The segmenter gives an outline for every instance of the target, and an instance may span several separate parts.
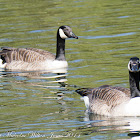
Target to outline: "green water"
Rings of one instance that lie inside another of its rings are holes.
[[[53,139],[57,137],[57,139],[104,139],[108,140],[125,139],[131,139],[132,136],[138,135],[140,128],[138,124],[138,128],[131,128],[132,123],[140,124],[140,118],[108,118],[100,116],[87,116],[84,111],[85,111],[84,102],[80,100],[80,96],[73,92],[80,87],[97,87],[106,84],[125,87],[129,87],[127,65],[130,58],[134,56],[140,57],[139,53],[140,37],[139,33],[140,29],[139,19],[140,11],[139,9],[140,5],[139,0],[119,0],[115,1],[109,0],[56,0],[28,0],[24,1],[16,0],[0,0],[0,46],[3,47],[25,47],[23,48],[32,47],[47,50],[55,54],[56,48],[56,32],[59,26],[64,25],[69,25],[73,31],[79,38],[78,40],[70,39],[66,41],[66,58],[69,64],[66,80],[67,87],[65,87],[59,84],[55,78],[56,74],[51,73],[38,75],[34,74],[0,71],[0,139],[44,139]],[[136,133],[131,135],[135,129]]]

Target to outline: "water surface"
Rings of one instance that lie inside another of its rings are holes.
[[[85,113],[85,106],[79,95],[75,93],[75,89],[83,87],[97,87],[106,84],[125,87],[129,88],[127,65],[130,57],[136,56],[139,57],[139,47],[140,43],[139,32],[140,28],[139,19],[139,0],[119,0],[115,1],[107,0],[105,1],[101,0],[97,1],[93,0],[73,0],[69,1],[59,0],[35,0],[22,1],[14,0],[0,0],[0,28],[1,32],[0,37],[0,43],[1,47],[25,47],[23,48],[32,47],[47,50],[55,54],[56,48],[56,32],[59,26],[64,25],[68,25],[72,27],[73,31],[79,38],[78,40],[70,39],[66,41],[66,57],[69,64],[69,67],[66,75],[62,75],[58,78],[56,73],[21,72],[0,71],[0,139],[6,139],[10,138],[15,140],[20,138],[33,139],[51,139],[55,138],[64,139],[68,138],[73,139],[105,139],[109,140],[124,139],[131,139],[139,135],[140,127],[140,117],[128,117],[110,118],[91,114],[89,115]]]

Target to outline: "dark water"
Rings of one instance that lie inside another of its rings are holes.
[[[123,139],[133,139],[138,138],[140,130],[140,117],[129,117],[109,118],[91,114],[89,115],[85,113],[85,109],[84,102],[80,100],[80,96],[75,93],[75,89],[82,87],[97,87],[104,84],[108,84],[116,86],[129,87],[127,64],[130,58],[134,56],[140,57],[139,52],[140,39],[139,32],[140,28],[139,19],[140,12],[139,7],[140,5],[139,0],[119,0],[115,1],[109,0],[98,0],[100,1],[90,0],[34,0],[23,1],[15,0],[0,0],[0,47],[32,47],[47,50],[55,54],[56,46],[56,32],[58,27],[62,25],[68,25],[72,27],[73,31],[79,38],[78,40],[70,39],[66,41],[66,57],[69,64],[69,68],[64,78],[62,74],[58,79],[56,73],[15,72],[6,72],[1,69],[0,76],[0,139],[36,139],[52,139],[56,138],[61,139],[93,139],[97,140],[102,139],[110,140]]]

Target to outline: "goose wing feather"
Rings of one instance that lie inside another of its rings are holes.
[[[127,95],[129,98],[131,96],[130,89],[122,87],[111,87],[114,89],[120,90],[121,91]]]
[[[116,87],[108,85],[103,85],[98,88],[105,88],[109,87],[113,89],[120,90],[121,91],[130,97],[131,96],[130,89],[122,87],[120,87],[116,86]]]
[[[90,102],[92,102],[97,99],[100,100],[101,100],[105,101],[108,106],[111,106],[111,108],[116,106],[122,102],[124,99],[128,97],[125,93],[120,90],[116,89],[113,87],[108,87],[104,88],[98,88],[90,89],[92,94],[89,94],[87,95],[92,97],[88,99],[90,99]],[[123,100],[121,100],[122,98]]]
[[[55,56],[51,53],[50,52],[39,49],[33,48],[17,48],[3,47],[1,52],[0,53],[1,57],[6,63],[10,63],[12,61],[22,61],[30,63],[37,61],[46,61],[44,60],[49,59],[54,60],[55,58]]]

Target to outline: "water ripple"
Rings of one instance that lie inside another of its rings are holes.
[[[135,32],[130,32],[128,33],[124,33],[112,35],[108,35],[94,36],[80,36],[80,38],[90,39],[94,39],[107,38],[119,37],[124,36],[133,35],[137,33]]]

